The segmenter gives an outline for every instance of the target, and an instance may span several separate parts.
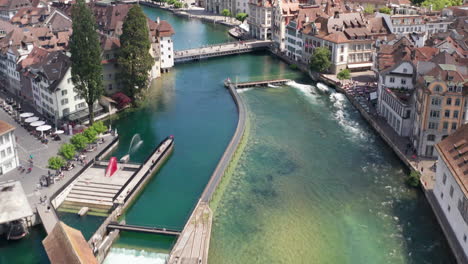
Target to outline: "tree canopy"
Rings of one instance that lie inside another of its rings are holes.
[[[58,156],[53,157],[49,158],[48,163],[48,167],[52,169],[57,170],[64,166],[65,166],[65,161],[62,157]]]
[[[70,160],[74,157],[76,152],[75,153],[75,148],[73,144],[63,144],[59,150],[59,152],[65,159]]]
[[[373,6],[369,5],[367,5],[364,9],[364,13],[369,14],[373,14],[375,10]]]
[[[342,70],[337,74],[337,78],[340,80],[350,79],[351,77],[350,71],[348,69],[344,69]]]
[[[388,14],[390,15],[392,11],[389,7],[383,7],[379,9],[380,14],[381,13]]]
[[[239,13],[236,15],[236,19],[241,22],[244,22],[245,20],[246,18],[247,20],[248,14],[244,13]]]
[[[324,72],[328,70],[328,69],[331,65],[331,61],[330,60],[331,54],[329,49],[324,47],[320,47],[315,49],[311,57],[310,63],[310,67],[312,71],[320,72]]]
[[[461,5],[462,5],[463,1],[461,0],[425,0],[421,2],[421,6],[423,6],[429,8],[432,4],[432,10],[440,10],[446,7]]]
[[[140,91],[148,86],[149,76],[149,72],[154,64],[156,62],[150,53],[151,43],[149,37],[149,31],[146,17],[139,5],[134,5],[129,11],[124,21],[122,28],[122,34],[120,38],[121,47],[118,56],[118,63],[121,69],[121,80],[127,90],[128,95],[134,98]]]
[[[223,16],[227,17],[231,16],[231,12],[227,9],[223,9],[221,13]]]
[[[88,105],[90,125],[94,122],[94,114],[93,105],[100,97],[103,93],[101,55],[101,50],[98,33],[95,26],[96,24],[94,16],[83,0],[77,0],[72,9],[72,15],[73,25],[72,23],[73,32],[70,38],[71,66],[71,76],[75,91]]]

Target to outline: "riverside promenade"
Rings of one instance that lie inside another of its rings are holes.
[[[17,152],[21,164],[27,166],[30,155],[34,156],[34,163],[31,173],[24,172],[14,169],[7,173],[0,176],[0,181],[20,181],[27,197],[30,205],[35,215],[31,224],[36,225],[41,223],[39,216],[47,216],[46,221],[55,219],[57,217],[50,217],[53,213],[48,214],[47,206],[49,206],[50,198],[57,192],[69,184],[73,180],[73,176],[84,166],[77,163],[73,169],[69,171],[63,171],[64,175],[62,179],[47,187],[40,187],[40,181],[41,177],[48,175],[48,171],[53,171],[47,168],[48,159],[53,156],[57,155],[59,149],[62,144],[69,142],[70,136],[61,135],[61,141],[55,141],[51,140],[48,144],[44,144],[34,137],[30,135],[26,129],[19,125],[4,111],[0,109],[0,119],[5,121],[16,127],[14,134],[17,138]],[[97,149],[92,152],[86,152],[86,160],[92,160],[100,153],[109,148],[107,147],[117,138],[109,134],[103,136],[105,142],[97,145]],[[26,111],[32,110],[26,104],[22,107]],[[47,201],[41,202],[41,197],[47,197]],[[46,230],[48,223],[44,223]]]
[[[434,194],[435,171],[433,166],[437,160],[431,158],[417,157],[407,148],[411,145],[409,138],[400,136],[393,130],[383,117],[379,116],[375,108],[362,95],[352,93],[348,90],[342,87],[347,84],[351,86],[351,82],[340,81],[333,75],[321,75],[320,79],[328,84],[335,86],[337,91],[342,92],[361,114],[361,115],[380,136],[386,142],[405,165],[411,170],[417,171],[421,174],[420,183],[426,198],[431,207],[438,222],[458,263],[468,263],[468,259],[465,257],[463,249],[458,242],[455,234],[450,226],[446,217],[439,205]]]
[[[218,186],[226,172],[230,169],[231,162],[233,162],[232,167],[235,167],[235,155],[242,151],[239,145],[242,145],[241,142],[246,140],[246,132],[247,115],[245,106],[237,92],[234,84],[229,84],[226,88],[228,89],[237,107],[239,117],[236,130],[230,142],[211,177],[190,217],[170,254],[168,264],[190,263],[207,264],[213,215],[210,204]]]
[[[140,0],[138,4],[150,7],[162,9],[171,12],[175,15],[188,18],[196,18],[206,22],[209,22],[217,24],[222,24],[226,26],[232,27],[237,26],[241,24],[241,22],[231,17],[226,17],[221,15],[206,11],[203,7],[197,7],[193,6],[188,8],[183,8],[177,9],[173,8],[165,3],[161,4],[157,4],[150,0]]]

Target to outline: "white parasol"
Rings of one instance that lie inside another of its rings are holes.
[[[59,135],[59,134],[63,134],[65,132],[62,130],[56,130],[54,133],[54,134]]]
[[[36,121],[29,124],[34,127],[38,127],[46,124],[45,123],[44,121]]]
[[[43,125],[36,128],[37,131],[41,131],[41,136],[43,133],[43,132],[51,129],[51,126],[49,125]]]
[[[27,123],[31,123],[39,120],[39,118],[37,117],[30,117],[26,119],[25,122]]]
[[[28,118],[34,116],[34,114],[29,112],[24,113],[20,114],[20,117],[24,118]]]

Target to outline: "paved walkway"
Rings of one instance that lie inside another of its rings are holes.
[[[185,16],[191,18],[196,18],[216,23],[220,23],[224,24],[228,26],[236,26],[241,24],[241,22],[231,17],[226,17],[221,15],[206,11],[203,7],[194,7],[175,9],[166,4],[159,5],[150,0],[140,0],[140,4],[152,7],[157,8],[163,9],[175,13],[173,14]]]
[[[59,181],[48,187],[40,187],[39,183],[42,176],[47,175],[49,170],[53,173],[53,170],[48,169],[48,159],[53,156],[56,156],[61,145],[69,142],[70,137],[66,135],[61,135],[61,141],[55,141],[51,140],[47,145],[43,144],[37,139],[29,134],[27,130],[14,121],[12,117],[7,114],[1,107],[0,110],[0,119],[14,125],[16,129],[14,134],[17,138],[17,151],[20,162],[24,167],[29,166],[29,155],[33,154],[34,164],[31,173],[20,172],[17,168],[3,175],[0,175],[0,181],[19,180],[27,196],[33,211],[35,211],[36,205],[40,204],[40,197],[47,196],[47,199],[60,188],[71,180],[71,176],[78,172],[82,166],[78,164],[70,171],[65,171],[63,180]],[[86,159],[92,159],[96,155],[112,141],[113,137],[109,134],[105,136],[105,144],[99,144],[97,149],[93,152],[88,153]],[[25,111],[30,111],[26,106],[22,106]]]
[[[47,233],[48,234],[52,233],[52,231],[55,226],[59,221],[59,220],[54,210],[50,208],[50,204],[48,203],[37,204],[37,211],[41,219],[43,225]]]
[[[415,157],[413,153],[406,148],[411,145],[408,137],[402,137],[398,135],[382,117],[378,116],[374,107],[369,104],[365,107],[362,106],[362,99],[359,95],[346,92],[347,97],[353,102],[361,100],[361,103],[353,103],[363,115],[365,118],[368,117],[371,124],[383,138],[389,139],[390,145],[395,152],[405,163],[409,164],[412,169],[419,171],[421,174],[421,179],[422,187],[428,201],[431,206],[436,217],[456,258],[459,263],[468,263],[468,260],[464,254],[463,248],[460,245],[457,238],[439,204],[433,192],[435,177],[435,169],[434,165],[437,159],[420,157]]]

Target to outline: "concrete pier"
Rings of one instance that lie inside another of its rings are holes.
[[[188,263],[207,264],[213,215],[209,205],[217,188],[237,151],[240,143],[244,138],[246,127],[247,115],[245,106],[237,93],[235,85],[231,83],[225,83],[237,107],[239,117],[236,130],[230,142],[205,188],[197,204],[179,237],[169,256],[168,264]]]
[[[92,247],[98,261],[100,264],[104,259],[113,242],[118,236],[119,231],[143,231],[144,227],[140,227],[127,225],[115,224],[120,216],[127,210],[155,173],[165,162],[172,153],[174,146],[174,140],[172,137],[168,137],[160,143],[127,182],[121,187],[119,192],[114,196],[113,203],[113,209],[88,242],[88,244]],[[176,235],[178,231],[170,230],[166,234]],[[159,229],[163,232],[163,227]]]

